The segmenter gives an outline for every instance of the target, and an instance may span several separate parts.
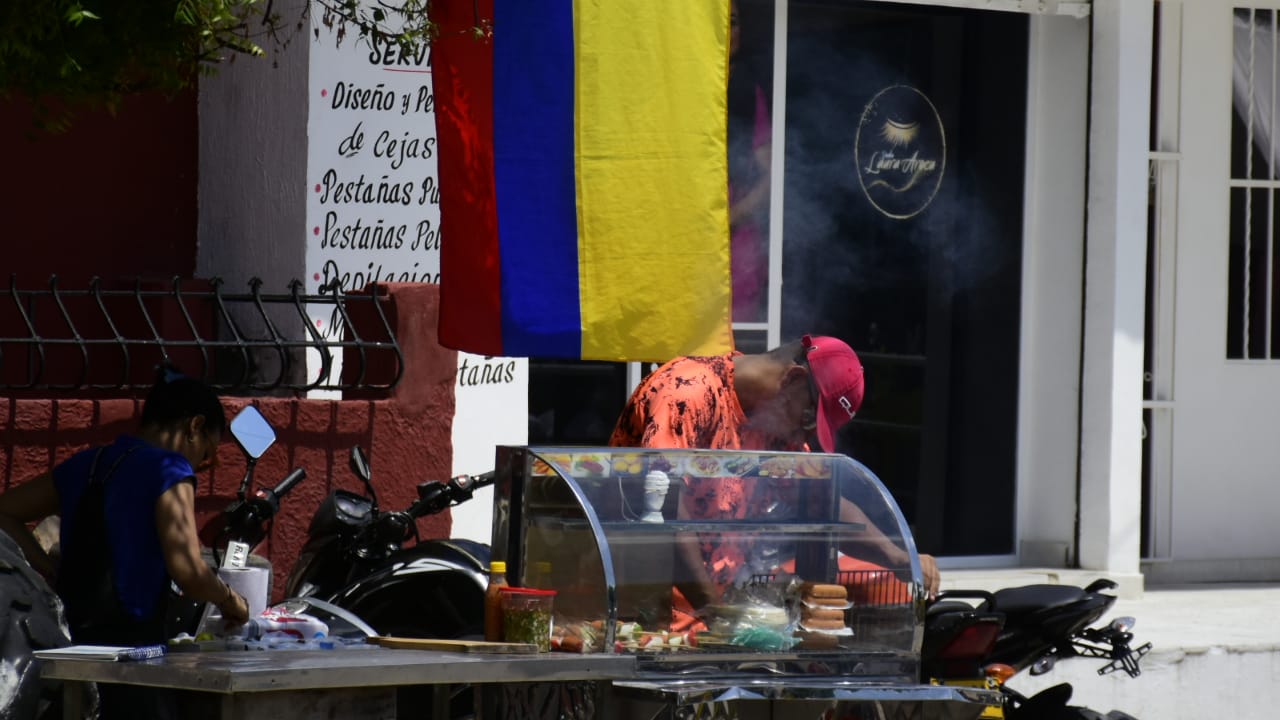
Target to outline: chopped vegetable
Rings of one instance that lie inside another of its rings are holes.
[[[536,645],[541,652],[550,651],[551,631],[551,610],[543,608],[503,608],[503,626],[504,636],[507,642],[530,643]]]

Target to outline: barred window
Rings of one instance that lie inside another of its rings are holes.
[[[1280,191],[1280,150],[1275,137],[1280,125],[1277,116],[1277,11],[1237,8],[1234,17],[1233,111],[1232,116],[1227,343],[1228,359],[1272,359],[1280,357],[1280,304],[1276,298],[1277,239],[1280,232],[1276,220],[1277,195]]]

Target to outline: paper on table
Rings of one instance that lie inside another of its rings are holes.
[[[125,660],[140,660],[160,657],[165,654],[165,646],[161,645],[144,646],[140,647],[128,646],[73,645],[65,647],[33,651],[33,655],[40,659],[86,659],[120,661]]]

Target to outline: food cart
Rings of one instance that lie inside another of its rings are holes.
[[[513,584],[556,590],[552,613],[553,645],[564,650],[635,658],[634,677],[609,683],[609,706],[626,718],[975,718],[1000,699],[994,690],[930,685],[919,676],[926,599],[918,556],[903,516],[887,490],[869,470],[847,456],[832,454],[554,447],[500,447],[496,457],[493,557],[505,561]],[[850,502],[862,513],[858,522],[841,509]]]
[[[65,681],[66,717],[78,717],[78,685],[87,682],[120,682],[182,690],[192,717],[298,718],[319,716],[364,718],[451,717],[449,699],[459,686],[472,686],[482,718],[762,719],[767,718],[905,718],[970,720],[1000,701],[998,690],[928,684],[920,676],[925,600],[918,557],[901,513],[884,487],[866,467],[841,454],[549,447],[499,447],[495,467],[493,559],[506,561],[512,585],[555,592],[547,617],[507,618],[528,627],[550,627],[553,653],[468,654],[355,645],[346,649],[176,653],[140,663],[61,659],[46,662],[43,677]],[[840,509],[855,505],[859,521]]]

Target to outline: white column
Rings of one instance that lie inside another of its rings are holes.
[[[1083,291],[1085,215],[1087,180],[1090,19],[1035,14],[1029,18],[1028,111],[1023,237],[1023,264],[1019,407],[1017,512],[1019,563],[1025,566],[1065,567],[1075,556],[1075,514],[1062,509],[1075,507],[1080,441],[1079,409],[1081,364],[1080,343],[1083,331]]]
[[[1139,573],[1141,502],[1141,422],[1144,324],[1148,150],[1153,19],[1153,3],[1130,0],[1095,0],[1093,4],[1093,47],[1086,268],[1085,273],[1085,317],[1081,420],[1081,467],[1079,513],[1079,560],[1083,568],[1119,574]]]

